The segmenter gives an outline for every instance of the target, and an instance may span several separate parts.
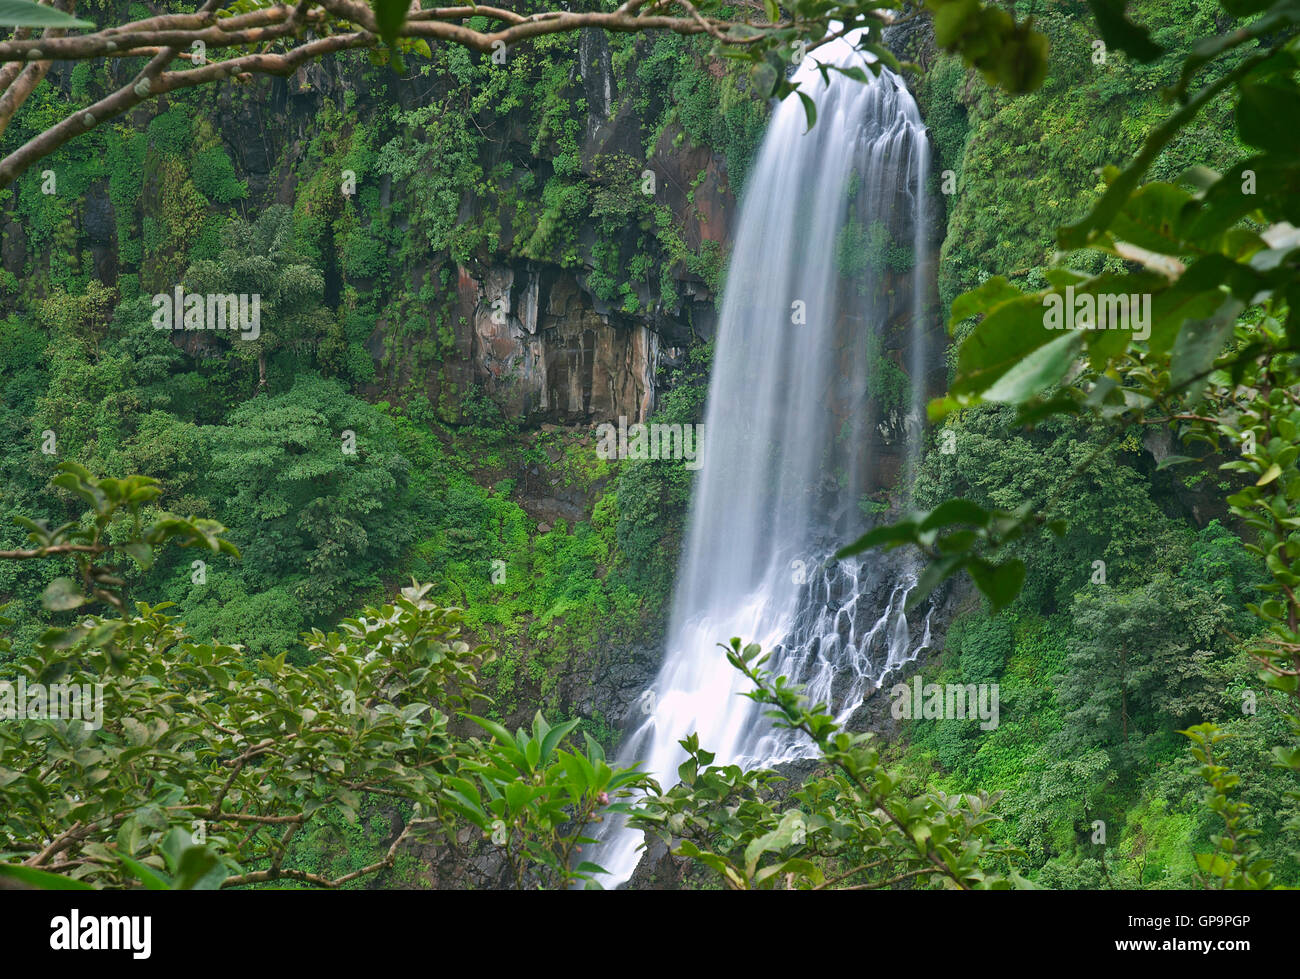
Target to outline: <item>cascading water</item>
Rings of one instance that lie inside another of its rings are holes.
[[[862,65],[853,35],[817,48],[794,77],[817,104],[817,123],[809,132],[799,99],[791,97],[777,107],[745,189],[722,305],[704,427],[704,464],[695,484],[663,664],[626,736],[618,761],[625,766],[638,761],[667,788],[684,756],[678,740],[694,731],[719,764],[768,766],[809,754],[803,735],[776,730],[744,692],[750,686],[717,646],[734,635],[774,653],[768,667],[806,685],[809,696],[847,719],[892,671],[929,644],[929,622],[909,626],[902,605],[916,577],[866,561],[834,562],[833,551],[862,532],[878,434],[916,429],[923,400],[925,278],[930,275],[925,191],[929,148],[918,110],[900,80],[886,69],[865,85],[834,72],[824,82],[815,63]],[[900,365],[882,366],[882,336],[901,311],[910,350],[911,410],[906,418],[879,408],[885,377],[904,378]],[[642,834],[611,820],[589,858],[607,869],[606,887],[624,882],[635,868]],[[913,303],[902,311],[891,307],[887,269],[906,279],[909,258]]]

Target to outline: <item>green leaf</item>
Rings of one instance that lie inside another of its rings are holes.
[[[1084,333],[1077,331],[1069,331],[1031,352],[1008,370],[983,394],[983,400],[1009,404],[1021,404],[1059,382],[1079,354],[1083,345]]]
[[[867,84],[870,80],[866,73],[861,67],[853,66],[846,68],[830,65],[829,68],[862,84]]]
[[[147,743],[149,737],[147,727],[134,717],[128,716],[121,719],[121,725],[129,743],[134,746],[140,746]]]
[[[958,498],[945,501],[929,513],[919,526],[919,530],[924,531],[957,523],[967,523],[982,527],[988,524],[993,515],[972,501]]]
[[[500,742],[509,746],[514,746],[514,739],[505,727],[498,723],[489,719],[466,713],[467,718],[486,730]]]
[[[92,886],[82,881],[46,871],[19,865],[0,864],[0,876],[16,880],[32,887],[48,890],[95,890]]]
[[[979,590],[988,598],[995,613],[1011,603],[1019,594],[1026,576],[1026,567],[1021,559],[1013,559],[996,566],[982,560],[976,559],[969,562],[968,569]]]
[[[887,544],[896,546],[916,541],[918,528],[916,523],[911,521],[903,521],[896,524],[880,526],[872,529],[851,544],[847,545],[836,552],[835,557],[839,559],[853,556],[875,547]]]
[[[760,883],[772,877],[778,877],[792,873],[805,878],[815,885],[822,883],[825,878],[819,867],[809,860],[798,858],[792,858],[781,863],[761,869],[755,877],[755,882]]]
[[[0,25],[19,27],[96,28],[94,23],[73,17],[51,6],[43,6],[28,0],[0,0]]]
[[[800,810],[791,810],[785,813],[776,829],[760,837],[754,839],[746,848],[744,855],[747,876],[753,877],[758,860],[763,852],[783,850],[790,845],[797,829],[806,827],[806,818]]]
[[[72,581],[66,577],[60,577],[51,582],[43,592],[41,598],[42,604],[48,611],[65,611],[78,608],[87,603],[86,599]]]
[[[217,888],[226,875],[224,871],[219,865],[217,855],[205,845],[191,845],[181,852],[176,874],[175,889],[188,890],[209,890]]]
[[[975,314],[988,312],[1002,303],[1013,299],[1023,297],[1023,293],[1001,276],[994,276],[975,289],[956,297],[952,303],[949,322],[950,327]]]
[[[1124,51],[1136,60],[1146,63],[1154,61],[1164,53],[1164,49],[1151,41],[1149,29],[1133,23],[1125,17],[1125,0],[1088,0],[1088,5],[1092,12],[1098,28],[1108,47]]]
[[[936,40],[940,46],[951,47],[959,42],[968,29],[968,23],[977,16],[979,8],[975,0],[957,0],[957,2],[948,2],[933,6],[933,21]]]
[[[1044,326],[1044,305],[1037,296],[1025,296],[1002,303],[991,312],[963,342],[959,351],[957,377],[949,388],[952,394],[978,394],[986,390],[999,378],[1035,350],[1057,337]]]
[[[371,0],[371,4],[381,37],[389,44],[394,40],[405,23],[410,4],[408,0]]]
[[[153,549],[147,543],[137,540],[133,540],[122,545],[124,550],[138,562],[143,570],[149,570],[153,563]]]
[[[1207,380],[1209,371],[1231,334],[1237,315],[1244,306],[1240,301],[1231,297],[1224,300],[1213,315],[1205,319],[1187,322],[1178,334],[1171,357],[1169,386],[1173,388],[1188,386],[1188,400],[1194,403]]]
[[[1117,238],[1125,242],[1162,255],[1179,255],[1187,251],[1182,242],[1186,206],[1192,198],[1188,192],[1170,183],[1154,182],[1140,188],[1131,196],[1113,222],[1109,231]]]
[[[139,847],[139,828],[136,818],[132,816],[123,821],[117,835],[117,840],[119,851],[126,854],[134,854]]]
[[[1276,479],[1281,475],[1281,466],[1274,462],[1269,468],[1259,479],[1255,484],[1257,486],[1264,486]]]
[[[905,605],[905,612],[909,613],[925,600],[940,583],[958,571],[965,561],[965,556],[957,555],[950,555],[928,564],[920,577],[916,586],[908,593]]]
[[[173,890],[172,885],[166,876],[133,858],[123,855],[118,858],[135,877],[141,881],[147,890]]]
[[[575,719],[550,729],[543,738],[541,745],[541,757],[543,761],[549,760],[556,747],[580,722],[580,719]]]
[[[1236,111],[1238,133],[1244,142],[1272,152],[1293,157],[1300,153],[1300,94],[1294,84],[1275,84],[1244,81],[1239,85],[1240,97]]]
[[[816,106],[812,98],[802,91],[798,91],[797,93],[802,103],[807,121],[807,131],[810,131],[816,123],[817,115]]]
[[[1281,746],[1272,748],[1272,753],[1276,760],[1276,764],[1281,767],[1290,768],[1300,770],[1300,748],[1292,748]]]

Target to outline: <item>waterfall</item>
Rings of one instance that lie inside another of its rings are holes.
[[[931,275],[927,230],[928,145],[919,112],[900,79],[885,69],[866,85],[832,71],[824,82],[816,64],[863,65],[852,35],[812,51],[794,76],[818,108],[811,132],[797,96],[777,105],[744,192],[721,309],[703,433],[703,465],[694,487],[662,666],[629,724],[618,763],[640,762],[667,789],[684,755],[677,741],[694,731],[719,764],[767,766],[809,755],[812,747],[802,735],[775,729],[757,704],[742,695],[750,686],[717,646],[735,636],[774,653],[768,667],[806,685],[813,702],[825,701],[846,721],[894,670],[929,643],[929,621],[909,624],[902,608],[916,575],[873,559],[834,562],[833,551],[858,536],[868,519],[864,499],[880,460],[872,447],[905,440],[914,447],[924,400],[926,277]],[[604,887],[624,882],[636,867],[642,835],[614,820],[602,827],[591,859],[609,871]],[[885,340],[912,351],[907,365],[884,361]],[[890,283],[911,284],[912,303],[893,303]],[[900,468],[912,471],[916,451],[905,451]],[[905,405],[881,406],[891,392]]]

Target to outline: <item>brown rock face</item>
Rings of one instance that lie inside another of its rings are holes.
[[[15,277],[23,274],[27,256],[25,232],[21,224],[16,221],[8,221],[0,232],[0,265]]]
[[[631,421],[643,421],[654,408],[654,376],[659,361],[660,337],[643,322],[622,322],[596,311],[572,274],[556,270],[492,266],[479,280],[459,268],[463,297],[465,288],[474,289],[472,355],[475,374],[489,395],[512,416],[533,420],[573,424],[596,423],[625,416]]]

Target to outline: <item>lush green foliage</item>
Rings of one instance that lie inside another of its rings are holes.
[[[1062,670],[1037,718],[1056,727],[1046,744],[1058,761],[1026,762],[1035,795],[1013,796],[1012,810],[1032,819],[1045,881],[1055,883],[1074,875],[1090,887],[1121,880],[1175,887],[1197,879],[1223,887],[1261,887],[1294,879],[1297,793],[1297,610],[1295,606],[1295,477],[1294,234],[1293,155],[1277,124],[1298,105],[1294,5],[1228,5],[1239,16],[1264,12],[1237,31],[1205,40],[1189,58],[1161,69],[1181,107],[1152,131],[1126,171],[1108,170],[1106,191],[1083,217],[1057,234],[1070,260],[1013,283],[997,276],[953,301],[951,325],[984,314],[960,345],[948,396],[931,404],[931,417],[944,420],[949,449],[927,487],[935,502],[955,490],[967,495],[872,532],[857,545],[915,543],[931,557],[924,591],[965,567],[997,607],[1012,603],[1051,616],[1065,643]],[[1166,516],[1170,467],[1193,463],[1218,466],[1219,511],[1240,526],[1245,546],[1229,558],[1215,523],[1191,543]],[[1241,149],[1220,144],[1225,174],[1198,167],[1167,181],[1140,182],[1147,174],[1164,177],[1193,120],[1231,98]],[[1118,323],[1108,309],[1088,328],[1053,332],[1044,309],[1060,296],[1148,296],[1152,311],[1145,330]],[[1211,817],[1180,802],[1175,771],[1160,771],[1180,726],[1192,738]],[[1137,472],[1118,464],[1137,448],[1141,426],[1172,428],[1174,440],[1155,471]],[[1222,764],[1232,744],[1264,806],[1232,798],[1246,783]],[[1194,866],[1169,860],[1171,841],[1197,849]],[[947,754],[946,767],[970,766],[982,745]],[[1125,832],[1118,847],[1105,847],[1106,815]],[[1027,444],[1048,450],[1049,473],[1024,455]],[[1038,535],[1048,525],[1063,541],[1055,547]],[[1012,438],[999,447],[983,440],[986,431]],[[1189,455],[1197,441],[1211,450],[1202,460]],[[1008,478],[1012,459],[1029,478]],[[1058,432],[1085,432],[1061,443]]]

